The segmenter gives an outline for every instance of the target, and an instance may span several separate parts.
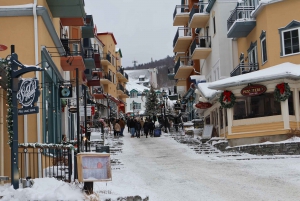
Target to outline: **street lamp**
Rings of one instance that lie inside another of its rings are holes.
[[[164,121],[165,133],[167,133],[167,125],[166,110],[166,106],[167,96],[165,90],[163,90],[162,95],[163,102],[164,112]]]
[[[135,109],[135,103],[137,103],[133,100],[132,104],[133,112],[133,119],[135,115],[134,111]]]

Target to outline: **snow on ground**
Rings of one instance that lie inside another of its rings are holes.
[[[179,143],[168,134],[163,133],[161,137],[155,138],[146,138],[143,136],[140,138],[130,138],[129,134],[125,131],[125,137],[119,139],[122,148],[122,152],[110,156],[114,160],[119,160],[122,164],[112,166],[112,181],[108,182],[94,182],[94,191],[101,199],[94,199],[103,201],[107,198],[114,200],[121,197],[140,195],[143,199],[148,195],[150,201],[196,201],[201,200],[210,201],[245,201],[276,200],[289,201],[299,200],[300,194],[299,190],[300,186],[300,176],[299,156],[259,156],[247,154],[233,153],[198,154],[191,148],[191,145]],[[82,186],[66,183],[50,178],[45,178],[41,179],[35,179],[33,187],[29,188],[15,190],[9,185],[0,186],[0,196],[4,196],[1,200],[86,200],[90,200],[81,191]],[[111,139],[107,141],[111,144],[117,140]],[[299,138],[295,138],[290,140],[300,142]]]

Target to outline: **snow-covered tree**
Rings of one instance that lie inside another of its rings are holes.
[[[159,98],[158,100],[157,95],[152,85],[151,84],[150,90],[147,95],[147,96],[145,104],[145,113],[149,115],[150,116],[156,116],[156,115],[159,111]]]

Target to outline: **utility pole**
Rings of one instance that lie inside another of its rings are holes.
[[[136,64],[139,62],[135,60],[132,62],[134,65],[134,70],[136,70]]]

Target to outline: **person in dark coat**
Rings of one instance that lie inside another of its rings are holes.
[[[134,138],[135,132],[135,122],[133,118],[130,120],[128,121],[130,121],[129,124],[130,131],[131,135],[131,138]]]
[[[144,132],[144,133],[146,137],[147,138],[149,131],[149,124],[148,119],[146,119],[143,126]]]
[[[131,119],[129,118],[127,118],[127,122],[126,122],[128,129],[128,133],[130,133],[130,123]]]
[[[136,136],[138,138],[140,138],[140,135],[141,125],[139,120],[135,120],[135,124]]]
[[[150,120],[148,125],[149,129],[150,138],[151,137],[153,137],[153,133],[154,127],[155,126],[153,122],[151,121],[153,120]]]

